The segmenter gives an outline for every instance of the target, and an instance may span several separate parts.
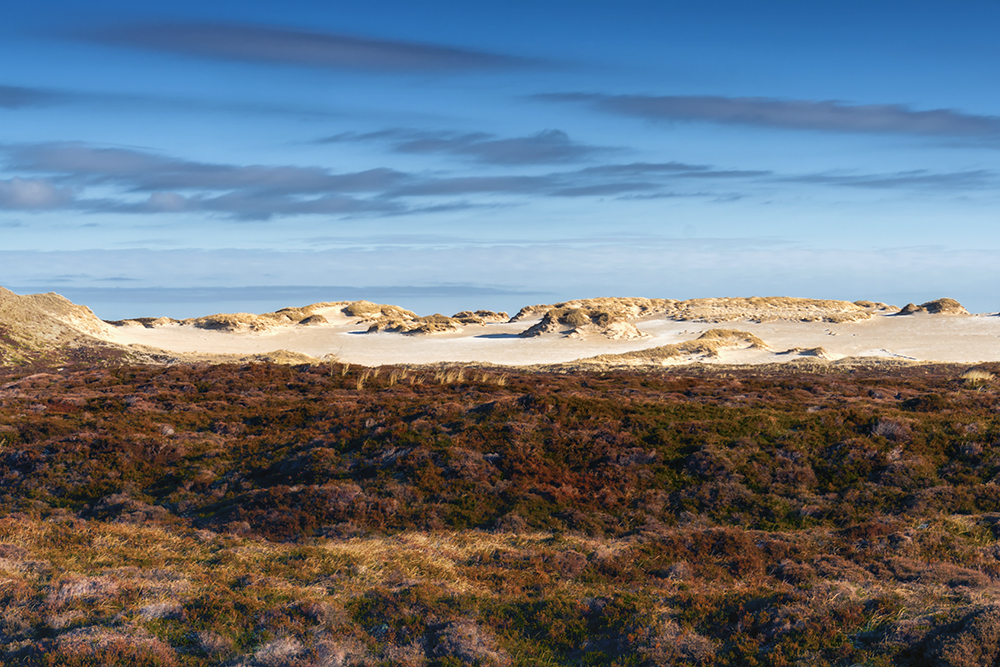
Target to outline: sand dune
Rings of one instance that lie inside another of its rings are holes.
[[[183,320],[155,318],[102,322],[89,310],[54,294],[21,296],[0,288],[0,363],[10,365],[43,358],[54,360],[88,350],[95,354],[141,362],[228,361],[266,359],[295,363],[330,358],[365,365],[451,362],[520,365],[571,364],[578,367],[657,366],[693,363],[716,364],[749,364],[803,362],[840,364],[883,359],[904,362],[963,362],[1000,361],[1000,316],[970,314],[955,300],[941,299],[902,309],[871,301],[857,302],[776,297],[675,300],[668,299],[602,298],[524,307],[513,317],[490,311],[466,311],[453,315],[420,316],[401,307],[364,301],[319,303],[260,314],[245,313],[219,314]]]
[[[781,363],[798,361],[845,363],[851,359],[870,360],[974,362],[1000,360],[1000,317],[959,315],[955,309],[935,312],[932,301],[905,317],[897,317],[898,309],[881,303],[777,298],[754,299],[702,299],[686,301],[643,299],[594,299],[526,307],[508,321],[494,317],[470,324],[458,317],[401,315],[387,307],[370,308],[371,317],[349,318],[343,313],[346,306],[338,304],[338,318],[310,327],[286,325],[262,331],[229,332],[201,329],[178,322],[149,329],[117,327],[113,341],[126,345],[142,344],[186,354],[239,354],[260,353],[279,348],[321,358],[329,354],[348,362],[368,365],[449,362],[536,365],[570,363],[592,367],[681,364],[686,363],[729,364]],[[719,321],[727,323],[724,341],[717,332]],[[615,336],[614,327],[627,328],[629,335]]]

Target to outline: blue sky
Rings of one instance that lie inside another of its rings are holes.
[[[995,82],[1000,58],[1000,4],[993,2],[562,2],[399,2],[172,2],[149,12],[136,3],[39,1],[6,8],[0,31],[0,261],[0,284],[22,292],[56,290],[110,318],[145,314],[196,315],[212,310],[260,310],[315,301],[366,297],[429,312],[478,307],[514,309],[528,303],[607,295],[670,297],[781,295],[915,302],[950,295],[978,312],[999,310],[1000,94]]]

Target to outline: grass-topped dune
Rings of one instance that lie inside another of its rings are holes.
[[[957,301],[949,298],[943,298],[932,301],[926,302],[918,306],[911,303],[906,305],[895,314],[900,315],[910,315],[919,313],[923,313],[936,315],[940,314],[949,315],[967,315],[971,314]]]
[[[0,287],[0,366],[25,364],[38,362],[57,363],[68,360],[94,360],[107,357],[123,359],[122,351],[104,340],[110,333],[111,327],[97,318],[89,308],[74,304],[60,295],[52,293],[22,296]]]

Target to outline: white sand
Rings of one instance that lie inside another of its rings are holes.
[[[292,326],[265,333],[211,331],[173,324],[149,329],[139,326],[117,326],[109,337],[112,342],[149,346],[177,352],[196,352],[206,354],[256,354],[282,349],[318,357],[331,354],[346,362],[367,365],[448,362],[479,362],[516,365],[559,363],[604,354],[614,354],[691,340],[711,328],[741,329],[766,341],[772,350],[728,350],[709,362],[747,364],[789,361],[800,356],[776,354],[790,348],[824,348],[832,359],[848,356],[902,357],[922,361],[974,362],[1000,360],[1000,317],[990,315],[968,316],[939,315],[881,316],[862,322],[839,324],[812,322],[731,323],[717,324],[672,321],[660,318],[636,322],[639,328],[651,337],[632,341],[613,341],[600,336],[574,340],[555,333],[533,338],[521,338],[516,335],[538,320],[467,327],[461,333],[409,336],[393,333],[366,334],[367,326],[330,313],[331,324],[318,326]]]

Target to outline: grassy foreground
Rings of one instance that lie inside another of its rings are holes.
[[[253,364],[243,366],[74,368],[46,372],[8,371],[0,380],[0,665],[989,665],[1000,655],[1000,398],[989,368],[921,367],[814,374],[789,369],[708,373],[509,374],[473,369],[420,370]]]

